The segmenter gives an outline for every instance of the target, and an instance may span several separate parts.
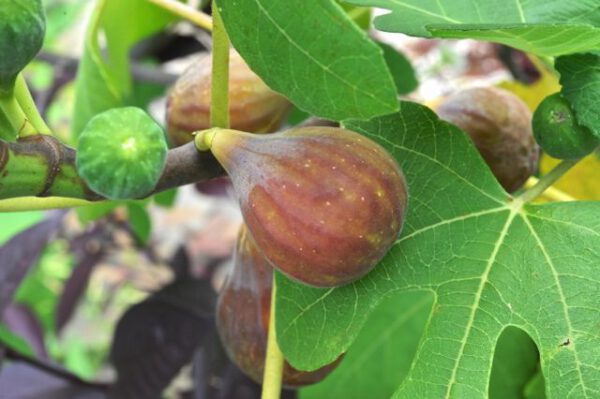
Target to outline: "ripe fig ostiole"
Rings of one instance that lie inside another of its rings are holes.
[[[531,112],[519,98],[506,90],[488,87],[483,87],[463,90],[456,93],[443,100],[436,110],[440,118],[456,125],[468,134],[495,176],[506,191],[513,192],[520,188],[536,170],[539,154],[539,148],[534,139],[531,127]]]
[[[585,156],[589,154],[600,145],[600,139],[593,134],[591,130],[577,122],[576,116],[567,100],[559,93],[555,93],[545,98],[534,113],[532,124],[534,135],[538,143],[545,152],[554,158],[563,159],[577,159]]]
[[[285,120],[292,107],[291,103],[283,96],[271,90],[248,66],[239,54],[233,48],[230,52],[229,79],[229,100],[230,124],[231,128],[256,133],[268,133],[276,131]],[[167,101],[167,129],[169,137],[173,145],[182,145],[193,140],[192,132],[210,128],[210,114],[212,67],[210,55],[202,58],[188,68],[177,81],[169,93]]]
[[[258,383],[262,382],[265,360],[270,312],[273,268],[264,257],[245,228],[242,226],[236,245],[233,269],[220,293],[217,305],[217,328],[224,346],[229,356],[238,367]],[[326,377],[337,365],[341,358],[317,370],[308,372],[295,369],[288,363],[284,362],[283,379],[283,384],[289,387],[296,387],[315,383]]]
[[[353,282],[368,273],[383,257],[395,242],[403,224],[408,198],[407,187],[403,173],[393,157],[375,142],[359,134],[342,128],[324,127],[304,127],[268,135],[256,135],[228,129],[212,129],[198,133],[195,145],[200,149],[210,149],[231,177],[245,221],[258,246],[272,264],[288,276],[311,286],[332,287]]]

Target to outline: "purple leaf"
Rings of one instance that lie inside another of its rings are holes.
[[[55,212],[45,220],[37,224],[15,236],[0,248],[0,316],[11,301],[14,294],[23,279],[29,270],[39,259],[42,252],[46,246],[54,237],[60,227],[65,212]]]

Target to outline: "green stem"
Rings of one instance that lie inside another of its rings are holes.
[[[20,72],[16,80],[14,91],[14,96],[31,123],[35,128],[38,133],[43,134],[52,135],[52,132],[40,114],[23,76]]]
[[[9,121],[13,129],[14,133],[13,140],[15,136],[23,137],[29,136],[37,134],[36,130],[27,117],[17,100],[14,94],[9,95],[11,96],[3,97],[0,96],[0,107]]]
[[[580,161],[578,160],[565,160],[559,164],[547,174],[540,178],[538,182],[532,187],[524,192],[519,198],[523,203],[528,202],[536,198],[542,194],[574,166]]]
[[[102,197],[94,193],[77,173],[75,150],[65,145],[52,136],[38,134],[10,142],[0,140],[0,200],[19,197],[62,197],[92,201],[102,200]],[[210,152],[199,153],[193,142],[168,151],[165,168],[152,194],[184,185],[207,180],[224,175],[224,171]]]
[[[212,7],[214,24],[213,29],[212,70],[211,83],[211,106],[210,111],[211,127],[229,128],[230,124],[229,119],[229,101],[228,97],[229,73],[229,40],[223,24],[217,2],[213,1]]]
[[[273,273],[273,279],[271,299],[271,306],[270,310],[267,349],[264,372],[261,399],[280,399],[283,372],[284,357],[277,343],[276,334],[276,319],[275,315],[276,295],[275,277]]]
[[[5,212],[17,212],[39,210],[62,209],[88,205],[95,203],[85,200],[72,198],[58,197],[49,197],[45,198],[33,197],[18,197],[20,198],[15,198],[0,200],[0,213]]]
[[[158,6],[180,17],[189,21],[203,29],[210,32],[213,28],[213,23],[211,18],[207,15],[175,0],[147,0]]]

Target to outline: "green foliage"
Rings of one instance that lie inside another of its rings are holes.
[[[32,225],[42,220],[43,216],[43,213],[38,211],[30,211],[32,212],[12,213],[0,213],[0,227],[0,245],[2,245],[12,237]]]
[[[411,191],[408,216],[402,236],[383,261],[366,277],[353,284],[331,289],[311,289],[293,282],[278,274],[277,330],[282,350],[292,365],[302,369],[313,369],[329,362],[348,348],[378,302],[387,295],[397,292],[429,292],[435,295],[434,305],[408,375],[398,387],[395,398],[440,397],[481,398],[487,393],[495,346],[503,330],[510,325],[520,328],[534,340],[541,354],[542,369],[548,382],[548,393],[554,397],[593,397],[600,394],[600,381],[597,377],[600,337],[595,333],[600,315],[595,293],[600,289],[595,266],[600,256],[600,202],[556,203],[540,206],[526,205],[509,197],[499,186],[465,136],[454,127],[439,120],[431,111],[413,103],[402,103],[399,113],[365,122],[350,121],[344,125],[377,141],[394,155],[403,168]]]
[[[167,151],[167,146],[163,131],[145,112],[138,108],[130,107],[114,108],[97,115],[88,123],[79,138],[77,150],[77,168],[80,175],[92,189],[98,193],[111,199],[132,199],[146,196],[152,191],[159,179],[165,164]]]
[[[532,122],[534,135],[538,143],[544,151],[554,158],[563,159],[577,159],[585,156],[592,152],[600,143],[600,138],[596,137],[592,133],[587,127],[579,125],[569,103],[564,99],[559,92],[545,98],[535,111]]]
[[[590,129],[596,136],[600,138],[600,112],[598,104],[600,104],[600,53],[589,53],[587,54],[577,54],[560,57],[556,60],[556,68],[561,74],[560,82],[563,87],[561,91],[564,97],[568,100],[575,112],[578,123]]]
[[[150,216],[148,212],[145,207],[139,204],[134,203],[130,203],[127,205],[128,219],[130,224],[133,232],[135,236],[139,241],[143,245],[147,245],[150,238],[152,226]]]
[[[79,134],[90,119],[96,114],[114,107],[125,105],[132,94],[132,85],[129,64],[129,51],[132,45],[139,40],[160,30],[174,20],[173,16],[146,0],[132,0],[125,2],[118,0],[98,0],[87,31],[84,51],[78,71],[76,83],[76,98],[73,119],[72,130],[75,135]],[[108,52],[108,57],[104,56],[100,49],[98,39],[101,28],[105,35]]]
[[[385,65],[381,50],[360,30],[352,22],[339,6],[328,0],[313,1],[308,8],[304,0],[288,0],[283,8],[278,2],[267,2],[256,0],[231,0],[218,3],[222,10],[221,14],[232,43],[252,69],[274,90],[284,94],[299,108],[313,115],[333,120],[352,118],[366,119],[397,110],[395,88],[390,74]]]
[[[411,93],[413,91],[418,87],[418,81],[414,70],[409,60],[400,52],[393,47],[385,43],[379,42],[378,44],[383,50],[385,60],[391,73],[397,89],[398,94],[402,95]]]
[[[415,36],[455,38],[468,38],[498,42],[536,54],[553,56],[596,49],[600,49],[600,11],[596,0],[584,0],[568,2],[555,1],[550,3],[546,0],[517,0],[509,2],[502,0],[455,0],[451,2],[439,2],[416,0],[346,0],[350,3],[365,6],[375,6],[391,10],[391,13],[377,17],[374,26],[382,31],[399,32]]]
[[[35,356],[34,352],[30,345],[20,336],[13,333],[4,325],[0,323],[0,344],[7,347],[12,349],[21,354],[29,356]]]
[[[11,95],[17,75],[35,56],[41,48],[44,39],[45,29],[45,18],[41,0],[0,0],[0,55],[0,96]]]

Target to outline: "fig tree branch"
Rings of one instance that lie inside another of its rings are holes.
[[[75,164],[76,151],[51,136],[43,135],[35,135],[22,138],[15,142],[0,141],[0,199],[24,197],[67,197],[62,199],[54,198],[48,201],[59,207],[68,204],[68,199],[98,201],[106,199],[93,192],[77,173]],[[210,153],[199,153],[192,142],[183,146],[168,151],[166,164],[158,183],[152,194],[180,186],[210,179],[224,174],[222,168]],[[44,206],[43,202],[33,201],[32,205]],[[75,201],[79,206],[83,203]],[[2,205],[0,200],[0,210],[2,210]]]
[[[532,187],[525,191],[519,198],[525,203],[530,201],[536,198],[542,194],[551,186],[574,166],[579,162],[579,159],[575,160],[564,160],[553,169],[547,174],[541,177],[537,183]]]

